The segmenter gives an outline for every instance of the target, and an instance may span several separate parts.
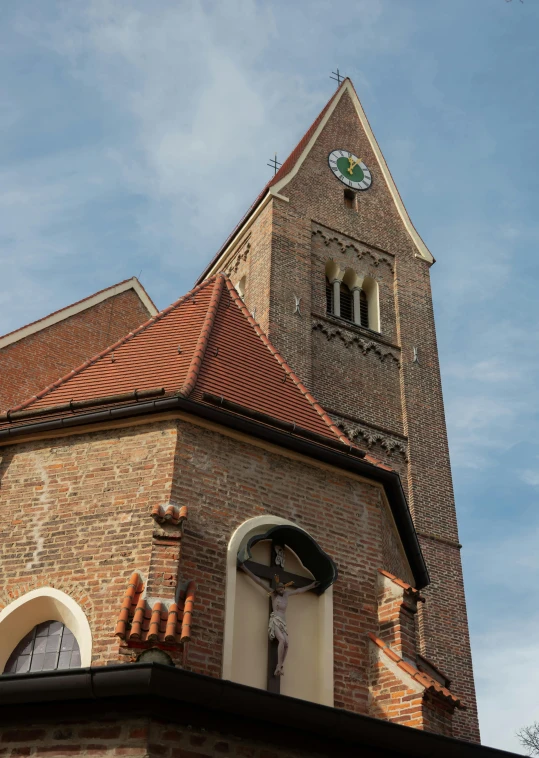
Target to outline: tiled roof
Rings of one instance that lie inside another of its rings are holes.
[[[375,635],[369,632],[369,637],[374,644],[384,652],[386,656],[398,666],[403,671],[424,687],[426,691],[438,696],[455,707],[465,710],[466,707],[459,698],[452,694],[450,690],[440,684],[437,680],[425,673],[420,671],[410,663],[405,661],[397,654],[384,642]]]
[[[378,569],[378,572],[382,575],[386,577],[399,586],[409,595],[414,598],[418,602],[425,602],[425,599],[416,588],[387,571],[383,569]]]
[[[186,588],[181,590],[178,603],[172,603],[167,610],[164,604],[159,601],[154,602],[150,609],[143,594],[144,585],[138,572],[133,572],[122,605],[115,631],[115,635],[128,644],[133,643],[146,643],[170,645],[184,644],[191,639],[191,622],[195,593],[195,583],[192,581],[188,583]]]
[[[312,137],[344,83],[344,81],[333,94],[317,117],[292,151],[276,173],[266,184],[260,193],[228,237],[217,253],[207,266],[199,281],[219,258],[222,252],[227,246],[267,193],[269,189],[286,176],[294,167],[298,159]]]
[[[352,445],[314,399],[270,342],[251,316],[228,278],[222,274],[206,281],[137,329],[11,411],[47,409],[62,404],[159,387],[164,389],[164,396],[179,395],[203,403],[205,393],[224,398],[228,401],[326,437],[339,440],[347,445]]]

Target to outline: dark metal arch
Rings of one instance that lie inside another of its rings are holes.
[[[335,582],[338,576],[338,570],[336,564],[308,533],[295,526],[289,525],[278,525],[272,527],[262,534],[253,535],[238,552],[238,562],[242,563],[252,559],[252,547],[260,541],[271,540],[278,544],[288,547],[296,553],[304,565],[320,583],[315,592],[320,595]]]

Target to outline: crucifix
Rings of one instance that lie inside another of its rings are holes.
[[[280,678],[283,674],[283,665],[288,649],[288,632],[286,622],[286,611],[289,596],[314,590],[320,583],[285,570],[285,546],[272,539],[271,544],[271,565],[269,566],[250,560],[239,563],[239,567],[255,582],[269,594],[268,653],[267,690],[278,694],[280,690]]]

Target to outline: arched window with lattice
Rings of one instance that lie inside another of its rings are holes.
[[[49,671],[90,666],[92,659],[92,633],[86,614],[74,599],[62,591],[51,587],[42,587],[26,593],[13,601],[0,611],[0,673],[13,674],[40,671]]]

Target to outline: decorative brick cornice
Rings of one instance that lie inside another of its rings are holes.
[[[337,338],[342,341],[346,348],[357,346],[365,356],[371,352],[382,362],[389,358],[393,361],[400,367],[400,359],[394,352],[400,348],[389,348],[381,341],[365,338],[358,333],[353,326],[343,325],[338,326],[331,321],[319,315],[313,316],[312,327],[313,331],[319,331],[326,336],[327,341]]]
[[[226,276],[231,276],[236,273],[241,264],[246,261],[250,252],[251,244],[249,240],[240,245],[238,252],[233,256],[225,270]]]
[[[349,250],[353,251],[358,261],[366,257],[370,258],[374,266],[378,268],[381,264],[385,264],[393,274],[394,270],[394,265],[388,253],[383,253],[373,250],[369,247],[342,237],[339,235],[330,233],[318,227],[312,229],[312,237],[317,236],[321,238],[327,248],[331,243],[335,243],[344,255]]]
[[[360,424],[347,422],[340,419],[335,419],[337,425],[351,441],[361,440],[361,445],[370,449],[375,445],[380,445],[386,452],[388,456],[399,455],[407,462],[408,461],[407,446],[405,442],[396,439],[384,433],[375,430],[366,426],[361,426]]]

